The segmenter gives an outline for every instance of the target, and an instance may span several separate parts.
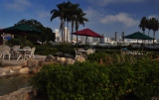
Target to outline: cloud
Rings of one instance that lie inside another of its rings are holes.
[[[88,0],[89,2],[97,4],[101,6],[103,6],[107,5],[111,3],[134,3],[143,2],[147,0],[98,0],[98,2],[97,2],[94,0]]]
[[[159,19],[159,15],[149,15],[148,18],[152,18],[153,17]]]
[[[5,7],[8,9],[9,9],[17,11],[24,11],[27,7],[31,6],[31,3],[27,0],[13,0],[13,2],[11,2],[11,0],[10,1],[6,3]]]
[[[50,12],[42,10],[40,12],[39,10],[37,14],[39,18],[46,18],[50,17],[51,19],[51,15]]]
[[[120,13],[116,15],[108,15],[101,19],[100,22],[103,24],[108,24],[117,23],[121,23],[125,25],[125,27],[129,27],[134,26],[138,24],[138,21],[133,19],[134,18],[131,18],[129,14],[121,12],[122,13]]]
[[[86,14],[85,18],[86,17],[89,21],[89,22],[94,23],[98,23],[99,21],[99,19],[101,19],[103,15],[103,13],[99,13],[102,11],[98,9],[94,9],[90,7],[88,7],[88,9],[84,11]]]

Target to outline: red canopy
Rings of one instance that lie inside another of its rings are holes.
[[[88,28],[81,30],[73,33],[71,34],[78,35],[86,36],[93,37],[97,37],[102,38],[104,37],[99,34],[93,31]]]

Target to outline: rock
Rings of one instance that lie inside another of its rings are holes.
[[[27,66],[27,61],[23,61],[22,65],[20,66],[25,67]]]
[[[22,66],[16,66],[12,67],[12,69],[17,70],[22,68]]]
[[[50,54],[51,55],[48,55],[45,59],[45,61],[54,61],[55,59],[55,57],[54,56]]]
[[[30,69],[29,73],[32,74],[33,74],[37,73],[39,68],[37,67]]]
[[[93,49],[89,48],[91,49],[89,49],[85,52],[87,52],[87,55],[92,54],[97,50]]]
[[[26,88],[22,88],[7,95],[0,96],[0,100],[30,100],[37,95],[36,91],[31,88],[33,87],[24,87]]]
[[[64,57],[57,57],[57,61],[61,63],[60,64],[64,65],[66,61],[66,58]]]
[[[30,58],[27,62],[27,66],[30,68],[38,67],[38,61],[32,58]]]
[[[27,67],[25,67],[19,70],[20,75],[21,74],[28,74],[29,72],[29,68]]]
[[[75,62],[75,60],[71,58],[67,58],[65,63],[67,64],[65,65],[74,64]]]
[[[86,61],[86,59],[84,57],[80,55],[76,55],[75,60],[75,61],[82,62]]]

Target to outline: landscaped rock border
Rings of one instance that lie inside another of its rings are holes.
[[[0,68],[0,77],[11,76],[21,74],[26,74],[33,73],[31,74],[37,73],[39,66],[38,67],[39,62],[37,60],[33,59],[29,59],[27,62],[26,60],[24,65],[11,66],[1,67]]]
[[[29,87],[22,88],[9,94],[8,94],[1,96],[0,95],[0,100],[31,100],[31,98],[35,97],[37,94],[35,90],[33,90],[31,86]]]

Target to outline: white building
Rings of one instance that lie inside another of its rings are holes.
[[[71,36],[70,32],[66,26],[64,31],[65,35],[63,36],[65,36],[64,40],[67,42],[71,42]]]
[[[58,29],[56,29],[54,30],[55,36],[55,42],[60,42],[61,41],[61,37],[60,33]]]

